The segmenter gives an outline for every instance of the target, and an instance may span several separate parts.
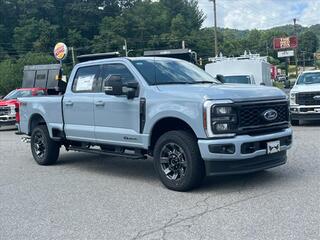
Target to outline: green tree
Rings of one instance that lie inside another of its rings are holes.
[[[14,47],[18,54],[23,54],[27,52],[35,51],[42,52],[49,52],[57,41],[57,35],[58,30],[56,25],[52,25],[47,21],[42,19],[38,21],[34,18],[25,20],[21,20],[19,26],[15,28],[14,33]]]
[[[315,33],[311,31],[307,31],[300,35],[299,40],[299,50],[300,56],[303,51],[304,53],[306,58],[313,58],[313,53],[317,51],[319,45],[319,41]]]

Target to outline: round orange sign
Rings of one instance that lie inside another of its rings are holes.
[[[64,43],[60,42],[55,45],[54,52],[54,57],[59,61],[60,61],[64,60],[67,56],[68,52],[68,48],[67,47]]]

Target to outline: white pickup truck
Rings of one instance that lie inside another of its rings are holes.
[[[301,120],[320,120],[320,70],[315,71],[307,71],[300,74],[295,84],[290,93],[290,101],[291,121],[292,125],[299,125]]]

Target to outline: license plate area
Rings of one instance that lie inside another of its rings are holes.
[[[275,140],[277,141],[273,141],[267,142],[267,154],[271,154],[280,152],[281,149],[280,140]]]

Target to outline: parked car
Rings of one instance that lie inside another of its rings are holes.
[[[246,173],[275,167],[286,163],[286,152],[291,147],[292,131],[289,125],[289,103],[284,93],[277,88],[252,85],[247,86],[222,84],[197,66],[182,60],[157,57],[143,57],[139,58],[118,58],[84,62],[77,65],[73,68],[64,96],[47,96],[39,98],[21,98],[21,108],[20,131],[30,137],[32,155],[39,165],[51,165],[57,161],[61,145],[69,150],[130,158],[138,158],[153,157],[155,168],[163,184],[171,190],[185,191],[200,185],[204,176]]]
[[[16,109],[19,108],[19,102],[17,99],[20,97],[26,97],[44,95],[46,94],[46,90],[41,88],[19,88],[21,89],[16,89],[12,91],[1,100],[0,101],[0,127],[3,126],[14,126],[16,123]]]
[[[286,82],[288,79],[286,75],[284,74],[281,74],[277,75],[275,80],[278,82]]]
[[[295,84],[291,90],[290,95],[290,101],[291,121],[292,125],[299,125],[301,120],[320,120],[320,71],[318,70],[316,71],[306,71],[300,74]]]

